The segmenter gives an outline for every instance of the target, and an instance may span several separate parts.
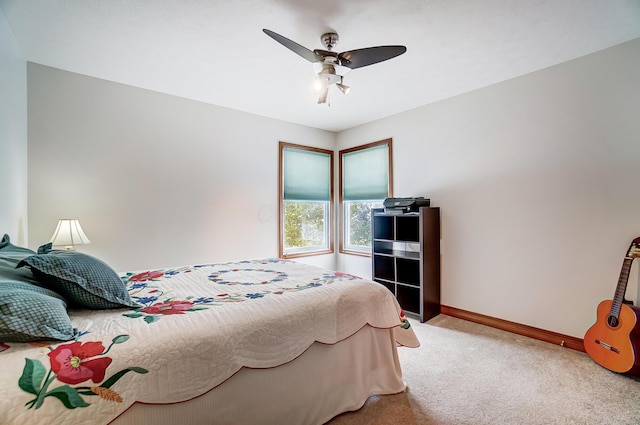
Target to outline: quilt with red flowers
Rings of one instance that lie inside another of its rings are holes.
[[[108,424],[136,401],[150,403],[172,403],[192,399],[218,386],[242,368],[273,368],[293,360],[315,342],[333,344],[351,336],[364,326],[392,329],[399,345],[414,347],[420,345],[395,299],[384,286],[352,275],[331,271],[284,259],[262,259],[125,273],[121,275],[131,296],[140,306],[134,309],[100,310],[71,310],[69,314],[78,334],[73,341],[41,343],[0,343],[0,424]]]

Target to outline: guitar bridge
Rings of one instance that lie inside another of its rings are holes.
[[[596,339],[595,342],[604,348],[617,354],[620,354],[620,350],[598,339]]]

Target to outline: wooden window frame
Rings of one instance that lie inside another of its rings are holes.
[[[279,146],[278,197],[279,201],[278,204],[278,250],[280,258],[292,258],[310,256],[322,255],[334,253],[335,215],[334,190],[334,151],[310,146],[303,145],[280,141]],[[330,159],[330,187],[329,214],[328,245],[328,249],[322,249],[297,253],[285,253],[284,216],[284,184],[283,153],[286,147],[328,154]]]
[[[339,151],[339,198],[338,205],[340,221],[339,222],[339,253],[343,254],[347,254],[367,257],[371,257],[371,253],[346,249],[344,246],[344,231],[346,218],[344,213],[343,186],[343,155],[349,153],[374,147],[386,144],[388,147],[388,162],[389,166],[388,189],[388,197],[393,197],[393,171],[392,138],[386,139],[346,149]]]

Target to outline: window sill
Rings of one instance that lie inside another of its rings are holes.
[[[350,250],[341,249],[339,254],[354,255],[364,257],[371,257],[371,253],[369,252],[364,252],[360,251]]]
[[[329,250],[313,251],[297,253],[283,253],[280,258],[288,259],[302,257],[312,256],[316,256],[330,254],[334,253],[334,250],[331,249]]]

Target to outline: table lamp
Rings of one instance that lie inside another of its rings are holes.
[[[50,241],[53,246],[63,246],[67,250],[75,250],[74,246],[77,245],[88,244],[91,242],[86,235],[77,219],[60,219],[57,225],[57,227]]]

